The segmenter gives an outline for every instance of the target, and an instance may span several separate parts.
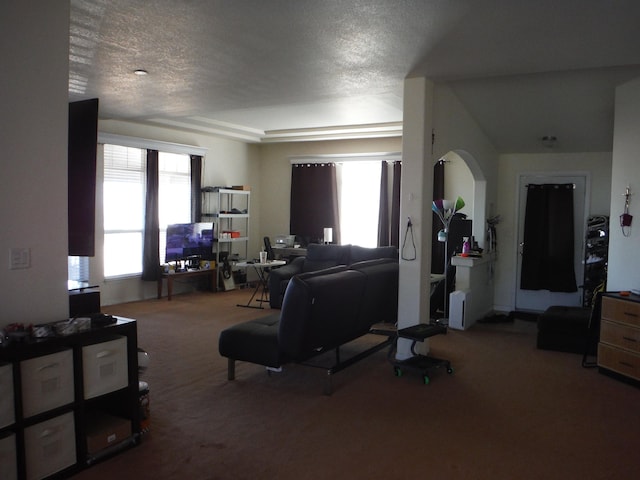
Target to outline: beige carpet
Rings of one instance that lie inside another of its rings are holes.
[[[434,372],[430,385],[423,385],[419,376],[410,372],[397,379],[384,350],[335,375],[333,396],[322,395],[326,373],[309,367],[293,366],[269,377],[263,367],[239,362],[236,381],[226,381],[226,360],[216,352],[219,331],[232,324],[271,312],[236,307],[250,296],[248,289],[218,294],[198,293],[175,296],[172,301],[154,300],[107,307],[106,312],[138,319],[139,344],[150,353],[151,364],[142,378],[151,385],[151,430],[140,445],[79,473],[74,479],[135,479],[373,479],[633,479],[640,470],[640,390],[580,366],[581,355],[536,350],[535,345],[535,323],[518,321],[502,325],[476,325],[468,331],[457,331],[431,338],[431,352],[451,361],[456,373]]]

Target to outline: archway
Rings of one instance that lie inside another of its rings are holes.
[[[485,249],[485,233],[487,192],[486,187],[487,183],[486,178],[475,158],[465,150],[451,150],[441,157],[445,162],[445,198],[454,198],[459,195],[464,199],[466,204],[463,210],[472,221],[472,233],[481,248]]]

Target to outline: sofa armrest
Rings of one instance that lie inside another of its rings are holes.
[[[297,257],[291,262],[281,267],[272,269],[269,275],[268,282],[270,304],[271,308],[280,308],[282,304],[282,300],[288,283],[291,278],[296,275],[302,273],[305,261],[305,257]]]

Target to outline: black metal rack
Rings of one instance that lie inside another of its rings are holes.
[[[587,228],[585,238],[584,269],[583,284],[583,307],[591,308],[593,304],[594,296],[595,291],[606,281],[608,260],[609,230],[609,217],[605,216],[591,216],[588,220]]]

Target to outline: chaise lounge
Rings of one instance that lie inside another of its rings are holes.
[[[235,361],[245,361],[277,369],[289,363],[305,363],[310,359],[330,350],[335,351],[335,361],[327,369],[327,382],[326,393],[331,393],[331,375],[385,347],[390,346],[395,340],[395,324],[397,317],[398,293],[398,263],[390,258],[355,263],[349,267],[339,266],[294,276],[289,282],[280,311],[259,319],[238,324],[221,332],[219,339],[219,353],[228,359],[228,379],[235,379]],[[340,359],[340,347],[368,333],[376,333],[383,336],[383,340],[347,359]],[[386,324],[388,328],[372,328],[379,324]]]

